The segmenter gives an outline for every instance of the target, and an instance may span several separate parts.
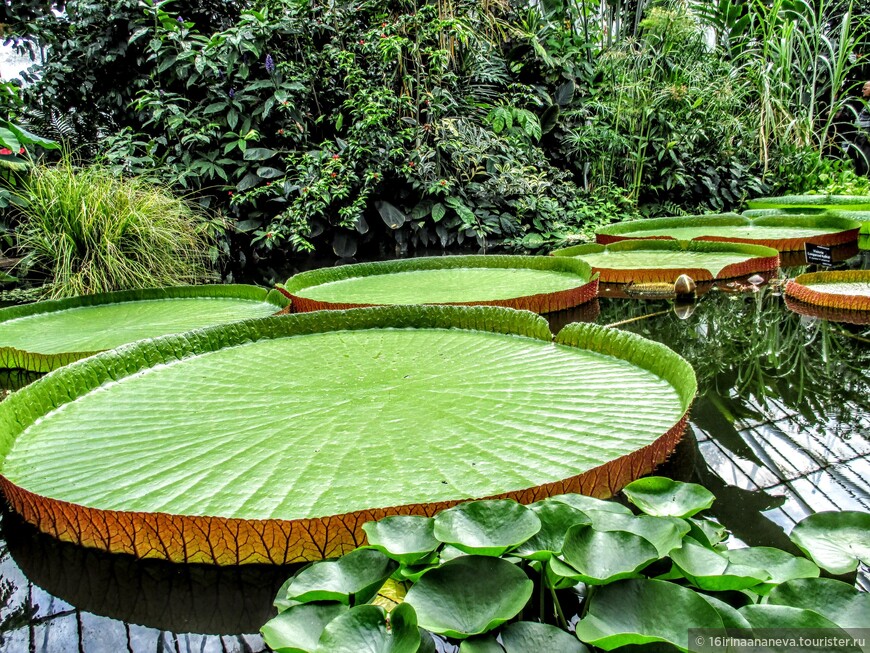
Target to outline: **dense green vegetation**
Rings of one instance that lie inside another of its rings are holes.
[[[837,123],[850,122],[861,103],[849,100],[859,76],[868,18],[841,0],[781,0],[771,3],[640,2],[611,5],[603,13],[597,3],[553,0],[540,5],[444,0],[433,4],[378,0],[320,6],[301,0],[264,0],[218,3],[202,0],[71,0],[60,18],[46,12],[47,2],[29,1],[5,7],[7,31],[45,62],[31,69],[23,91],[7,83],[1,95],[5,114],[105,165],[119,175],[140,175],[188,194],[229,220],[236,260],[317,249],[339,255],[467,244],[533,247],[581,238],[602,223],[634,217],[739,208],[747,195],[856,186]]]

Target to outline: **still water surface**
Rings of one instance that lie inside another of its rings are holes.
[[[660,473],[705,485],[719,498],[710,512],[734,533],[734,544],[775,546],[793,550],[786,534],[805,515],[824,510],[870,510],[870,328],[801,316],[788,310],[776,288],[766,286],[754,293],[744,286],[710,290],[693,305],[675,307],[670,301],[609,298],[607,290],[597,302],[550,318],[553,330],[577,319],[615,325],[667,344],[694,364],[700,387],[685,440]],[[218,568],[137,560],[60,543],[40,534],[11,514],[3,514],[0,547],[0,653],[166,653],[259,652],[267,649],[256,631],[272,614],[271,600],[292,569],[268,567]],[[2,379],[10,389],[33,379],[13,373]],[[847,264],[870,269],[867,252]],[[868,590],[865,574],[857,582]]]

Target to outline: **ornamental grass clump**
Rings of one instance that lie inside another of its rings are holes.
[[[199,283],[213,276],[208,254],[209,238],[204,228],[205,221],[192,206],[166,189],[138,178],[120,179],[101,166],[77,167],[67,160],[52,167],[39,167],[33,171],[22,194],[26,204],[21,210],[21,222],[17,232],[17,244],[24,257],[23,265],[26,270],[48,275],[45,297],[56,298],[121,290]]]

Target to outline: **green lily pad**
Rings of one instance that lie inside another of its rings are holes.
[[[867,628],[870,611],[870,594],[860,591],[853,586],[838,580],[825,578],[801,578],[784,582],[771,590],[767,597],[767,605],[784,605],[802,609],[815,611],[845,629]]]
[[[727,550],[722,553],[733,565],[762,569],[769,573],[770,579],[762,585],[752,588],[754,592],[765,593],[776,585],[792,579],[818,577],[819,569],[815,564],[805,558],[797,557],[779,549],[767,547],[750,547],[746,548]]]
[[[727,529],[716,521],[708,519],[701,519],[691,518],[686,521],[690,527],[689,535],[694,539],[703,544],[711,548],[724,541],[728,535]]]
[[[506,500],[487,500],[464,503],[439,513],[435,518],[434,535],[440,541],[466,552],[481,555],[500,556],[512,548],[524,542],[541,529],[541,523],[534,511],[514,501]]]
[[[391,307],[273,317],[147,340],[66,366],[0,402],[0,481],[11,503],[43,530],[93,547],[189,562],[284,563],[338,556],[364,541],[363,523],[391,514],[428,514],[447,504],[478,497],[507,496],[526,503],[570,487],[597,494],[612,493],[666,457],[680,437],[696,384],[690,365],[666,347],[620,331],[587,324],[569,324],[554,341],[545,320],[527,312],[489,307]],[[631,395],[633,411],[625,411],[625,397]],[[420,434],[408,448],[408,433]]]
[[[800,635],[801,631],[810,637],[836,638],[851,642],[852,640],[848,632],[838,627],[836,623],[813,611],[787,606],[765,604],[765,605],[754,604],[742,607],[739,611],[747,620],[752,628],[763,632],[768,629],[776,629],[780,634],[784,631]],[[815,646],[815,650],[824,650],[828,653],[863,653],[862,647],[850,644],[842,645],[828,640],[821,648]],[[795,649],[794,644],[786,641],[779,645],[772,643],[766,650],[772,653],[792,653]]]
[[[708,594],[699,593],[699,595],[714,608],[722,619],[725,628],[750,628],[750,624],[742,614],[735,608],[721,600]]]
[[[712,591],[739,590],[754,586],[771,578],[770,574],[762,568],[743,565],[732,562],[724,555],[703,546],[690,538],[684,538],[682,547],[670,552],[670,557],[687,579],[700,589]]]
[[[635,577],[640,570],[659,558],[656,548],[647,540],[630,532],[620,531],[598,531],[587,524],[570,527],[564,544],[562,554],[563,560],[578,571],[578,580],[593,585],[603,585],[625,578]]]
[[[369,601],[398,567],[398,563],[377,550],[361,548],[336,559],[316,562],[298,571],[286,588],[286,599],[300,602],[323,601],[336,601],[349,606]]]
[[[459,653],[505,653],[503,648],[494,635],[490,634],[474,637],[463,640],[460,644]]]
[[[638,240],[624,240],[607,245],[593,244],[578,245],[553,251],[551,255],[576,257],[587,262],[599,274],[601,283],[660,282],[673,282],[682,274],[687,274],[697,281],[708,281],[738,277],[775,270],[779,267],[779,252],[773,248],[740,243],[642,239]]]
[[[686,521],[678,518],[662,517],[654,517],[646,515],[626,515],[618,513],[588,510],[586,514],[592,520],[592,524],[595,529],[601,531],[626,531],[642,537],[654,545],[660,557],[664,557],[672,550],[680,546],[685,535],[689,532],[690,528]]]
[[[870,211],[870,196],[817,194],[815,195],[789,195],[777,197],[765,197],[748,200],[747,204],[750,209],[783,209],[796,210],[808,208],[815,209],[840,209],[858,211]]]
[[[557,501],[573,507],[582,512],[590,511],[609,512],[625,515],[633,516],[631,510],[623,505],[614,501],[603,500],[590,496],[578,494],[562,494],[550,497],[550,501]]]
[[[326,625],[334,619],[348,610],[347,606],[341,603],[334,603],[312,603],[294,606],[267,622],[261,629],[261,633],[267,645],[277,653],[315,653],[322,632]]]
[[[434,551],[441,543],[434,537],[434,522],[433,518],[409,515],[398,515],[385,518],[375,522],[369,522],[363,525],[363,529],[366,533],[369,544],[404,565],[414,564]]]
[[[686,518],[710,507],[715,500],[715,496],[707,489],[697,484],[675,481],[668,478],[656,476],[651,476],[634,481],[622,489],[628,500],[645,513],[652,516],[666,516]]]
[[[598,244],[610,244],[617,241],[647,238],[665,238],[684,241],[697,239],[748,243],[771,247],[781,251],[801,250],[807,242],[832,246],[856,241],[861,223],[844,217],[824,215],[813,216],[799,215],[766,216],[752,219],[734,214],[724,214],[650,219],[609,225],[597,231],[596,236]]]
[[[545,560],[561,552],[569,527],[579,524],[588,524],[592,521],[582,511],[562,502],[548,499],[530,505],[529,509],[535,513],[541,522],[541,529],[535,534],[512,551],[514,555],[535,560]]]
[[[801,274],[786,284],[785,292],[788,297],[810,305],[843,311],[870,311],[870,270],[838,270]],[[795,307],[790,302],[789,307],[800,312],[801,306]],[[861,322],[860,316],[855,322]]]
[[[395,608],[389,615],[389,631],[387,627],[387,615],[383,607],[372,605],[359,605],[340,615],[326,625],[320,637],[316,653],[417,653],[421,640],[420,632],[417,627],[415,612],[411,606],[403,603]]]
[[[0,309],[0,368],[16,368],[40,372],[46,372],[97,352],[114,348],[134,341],[247,319],[267,317],[274,314],[290,303],[276,291],[242,285],[204,285],[119,292],[40,302]]]
[[[512,623],[502,629],[501,634],[502,642],[506,653],[541,653],[545,652],[562,653],[588,653],[588,648],[581,643],[573,636],[565,631],[550,625],[538,623],[521,621]]]
[[[576,625],[576,634],[581,641],[608,651],[632,644],[668,643],[685,652],[689,652],[688,629],[693,628],[723,629],[723,621],[714,607],[693,590],[665,581],[641,579],[632,579],[618,582],[598,588],[590,600],[586,615]]]
[[[461,639],[485,633],[517,615],[527,603],[533,590],[533,583],[520,568],[502,559],[486,556],[469,555],[454,559],[426,573],[408,592],[404,601],[414,607],[421,627],[432,632]]]
[[[490,304],[530,310],[540,313],[570,308],[595,298],[597,291],[597,280],[586,263],[578,260],[536,256],[491,256],[474,256],[425,257],[318,269],[297,274],[278,288],[292,299],[295,310],[303,311],[381,305],[422,304]]]
[[[788,537],[819,566],[834,574],[845,574],[855,570],[860,562],[870,563],[870,513],[855,511],[830,512],[816,513],[805,518],[795,526]]]

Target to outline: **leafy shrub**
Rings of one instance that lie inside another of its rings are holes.
[[[21,222],[17,231],[17,246],[25,256],[23,263],[25,269],[48,275],[47,293],[53,298],[128,289],[196,283],[209,277],[212,263],[209,258],[209,240],[200,215],[188,204],[164,188],[136,179],[119,179],[100,166],[76,167],[67,159],[56,166],[34,168],[21,194],[25,205],[19,209]]]

